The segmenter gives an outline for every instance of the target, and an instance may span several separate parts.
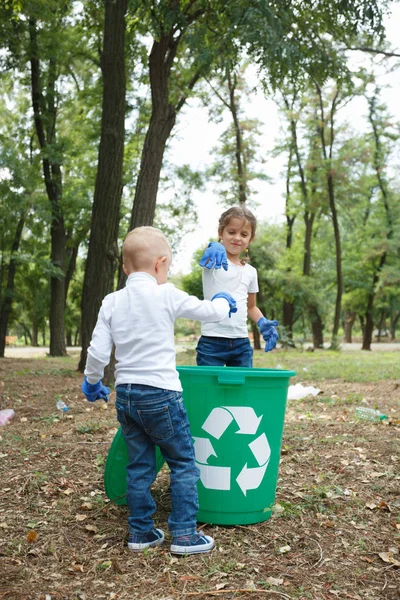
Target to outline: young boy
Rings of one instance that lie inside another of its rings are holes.
[[[214,546],[214,540],[196,529],[196,516],[198,509],[197,482],[199,477],[189,425],[182,397],[182,389],[176,367],[174,340],[174,321],[179,317],[211,322],[221,320],[236,309],[236,303],[230,295],[223,292],[215,295],[211,301],[202,301],[175,288],[172,284],[166,283],[172,256],[168,241],[160,230],[150,227],[138,227],[128,234],[123,245],[123,269],[128,277],[126,287],[104,298],[89,348],[82,390],[89,401],[108,399],[109,389],[100,382],[115,343],[116,408],[118,420],[128,447],[129,463],[127,467],[127,499],[130,512],[128,548],[137,552],[164,542],[164,532],[154,527],[152,516],[157,508],[149,490],[156,477],[155,445],[159,446],[171,471],[170,480],[172,510],[168,520],[168,525],[172,538],[171,553],[188,554],[210,551]]]

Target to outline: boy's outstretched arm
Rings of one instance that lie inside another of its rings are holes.
[[[199,300],[196,296],[191,296],[181,290],[174,288],[173,295],[173,300],[175,308],[175,318],[181,317],[206,322],[219,322],[227,316],[237,312],[236,303],[235,299],[228,292],[221,292],[215,295],[212,300]]]

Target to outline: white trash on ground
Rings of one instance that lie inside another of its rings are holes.
[[[12,409],[2,409],[4,410],[0,410],[0,425],[5,425],[15,414],[14,410]]]
[[[288,393],[288,400],[297,400],[301,399],[310,395],[315,396],[319,394],[321,390],[312,386],[304,386],[300,383],[289,386]]]

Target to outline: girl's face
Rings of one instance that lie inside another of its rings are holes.
[[[229,223],[221,230],[219,230],[219,237],[226,250],[228,258],[233,262],[239,264],[240,262],[240,255],[249,245],[253,240],[251,224],[246,220],[235,217],[230,219]]]

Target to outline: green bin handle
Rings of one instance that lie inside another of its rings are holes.
[[[230,371],[225,372],[223,371],[217,374],[218,383],[226,385],[245,385],[246,374],[239,372],[234,372]]]

